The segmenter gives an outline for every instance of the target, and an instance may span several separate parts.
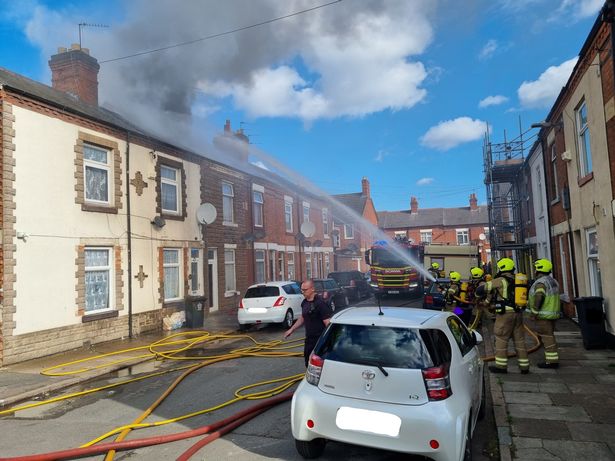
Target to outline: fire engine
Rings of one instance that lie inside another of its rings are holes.
[[[410,294],[421,295],[423,291],[423,277],[417,266],[423,267],[424,261],[424,245],[415,243],[405,238],[397,238],[393,241],[381,240],[377,241],[365,252],[365,261],[370,266],[371,286],[380,294]]]

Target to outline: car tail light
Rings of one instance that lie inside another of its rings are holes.
[[[316,386],[319,382],[324,362],[324,359],[312,353],[310,356],[306,373],[306,380],[308,383]]]
[[[425,303],[428,304],[433,305],[433,296],[429,295],[426,295],[424,299]]]
[[[286,300],[286,298],[282,296],[280,296],[275,302],[273,305],[273,307],[278,307],[283,306]]]
[[[243,309],[244,307],[243,302],[243,298],[242,301],[241,299],[238,307],[239,309]]]
[[[433,367],[422,370],[424,380],[428,396],[430,401],[434,401],[443,400],[451,396],[452,394],[449,377],[449,367],[448,363],[437,367]]]

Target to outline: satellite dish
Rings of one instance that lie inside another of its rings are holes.
[[[305,221],[305,222],[301,224],[301,229],[300,227],[301,232],[304,236],[308,238],[313,236],[315,232],[315,224],[309,221]]]
[[[484,233],[480,233],[479,236],[479,240],[484,241],[486,240],[486,235]]]
[[[160,216],[156,216],[150,223],[159,228],[161,228],[165,226],[166,222],[164,218]]]
[[[306,241],[305,240],[306,238],[303,233],[299,232],[295,235],[295,238],[300,242]]]
[[[203,203],[198,207],[196,214],[197,221],[201,224],[210,224],[214,222],[217,216],[217,212],[215,207],[210,203]]]
[[[251,242],[255,240],[255,235],[251,233],[247,233],[242,236],[242,239],[247,242]]]

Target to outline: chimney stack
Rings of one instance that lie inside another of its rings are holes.
[[[219,148],[223,153],[229,156],[229,165],[236,163],[238,161],[243,164],[248,163],[249,157],[249,138],[244,132],[242,128],[233,132],[230,120],[227,119],[225,123],[223,133],[215,136],[213,141],[215,146]]]
[[[412,196],[411,198],[410,207],[411,213],[418,213],[418,201],[416,197]]]
[[[77,44],[73,44],[70,49],[62,48],[58,48],[58,53],[50,57],[49,64],[52,74],[52,87],[58,90],[66,92],[78,97],[82,101],[94,105],[98,105],[98,73],[100,67],[97,60],[89,55],[89,50],[86,48],[82,48]]]
[[[472,193],[469,198],[470,208],[471,211],[475,211],[478,210],[477,202],[477,198],[475,193]]]
[[[363,177],[361,182],[362,186],[362,196],[369,197],[370,197],[370,185],[369,180],[365,177]]]

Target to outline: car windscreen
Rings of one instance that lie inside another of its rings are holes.
[[[433,329],[417,329],[359,325],[331,324],[317,345],[315,353],[324,359],[349,363],[371,365],[378,365],[385,367],[408,369],[422,369],[437,366],[443,363],[450,362],[451,354],[450,344],[446,336],[441,330]]]
[[[256,287],[252,287],[248,289],[244,297],[245,298],[253,298],[270,297],[279,296],[279,288],[276,286],[258,286]]]
[[[343,273],[339,272],[341,273],[333,273],[329,274],[329,277],[333,279],[341,286],[345,286],[350,284],[351,277],[351,273]]]
[[[323,282],[321,281],[314,281],[314,289],[318,292],[320,292],[324,290]]]

